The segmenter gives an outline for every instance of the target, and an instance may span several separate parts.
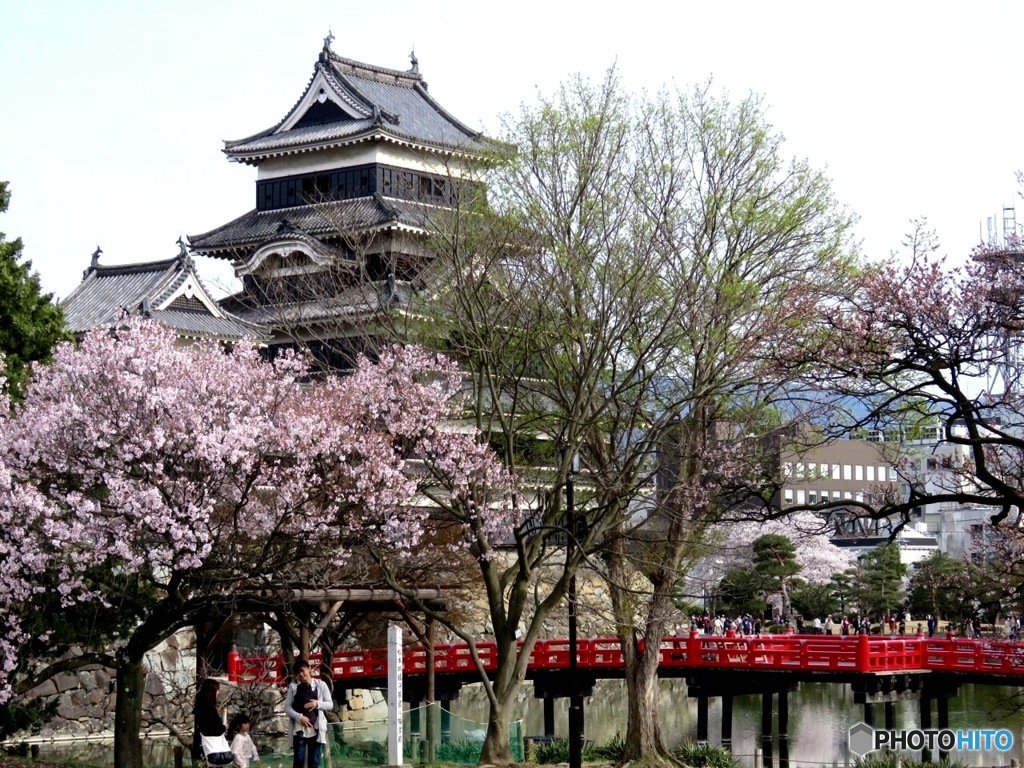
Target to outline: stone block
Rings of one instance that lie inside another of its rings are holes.
[[[26,698],[48,697],[58,693],[57,686],[53,679],[49,679],[29,691]]]
[[[79,684],[79,679],[77,674],[58,674],[53,679],[58,692],[63,693],[63,692],[77,688]]]
[[[112,692],[113,690],[113,680],[109,671],[105,669],[98,669],[92,673],[98,688]]]
[[[167,649],[159,654],[159,659],[162,669],[169,671],[173,671],[178,669],[180,665],[180,653],[175,649]]]
[[[146,675],[144,686],[144,693],[150,696],[160,696],[165,695],[166,691],[163,682],[159,676],[155,674]]]
[[[105,705],[108,694],[104,691],[97,688],[94,688],[86,694],[86,702],[91,705]]]

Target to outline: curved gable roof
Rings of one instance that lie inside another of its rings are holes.
[[[481,151],[486,145],[480,134],[459,121],[429,95],[426,83],[415,65],[411,71],[392,70],[340,57],[330,50],[328,38],[304,93],[280,122],[265,130],[243,139],[225,142],[224,152],[233,160],[254,165],[269,157],[310,151],[368,140],[391,141],[413,145],[427,150],[471,153]]]
[[[84,334],[95,327],[117,324],[125,312],[143,312],[178,332],[179,336],[206,337],[229,340],[266,338],[266,330],[223,311],[210,295],[195,269],[194,262],[184,250],[176,258],[158,261],[108,266],[99,265],[97,252],[91,266],[86,270],[81,283],[61,302],[66,328],[74,334]]]

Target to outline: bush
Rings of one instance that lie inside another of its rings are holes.
[[[911,759],[892,753],[881,754],[858,758],[854,763],[854,768],[965,768],[964,762],[956,761],[920,761]]]
[[[526,760],[531,763],[542,764],[556,764],[569,762],[569,744],[566,738],[559,737],[544,741],[532,741],[527,752]],[[589,741],[583,743],[581,757],[583,761],[591,762],[602,761],[617,762],[623,751],[624,745],[618,734],[611,741],[604,745],[599,746]]]
[[[617,764],[622,762],[625,750],[625,746],[620,734],[616,733],[616,735],[607,743],[594,746],[591,750],[595,759],[604,760]]]
[[[673,751],[673,755],[685,765],[695,768],[739,768],[739,763],[728,749],[718,746],[713,746],[706,743],[688,742],[682,744]]]

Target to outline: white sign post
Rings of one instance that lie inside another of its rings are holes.
[[[387,637],[388,663],[388,766],[403,766],[403,671],[402,628],[393,625],[388,628]]]

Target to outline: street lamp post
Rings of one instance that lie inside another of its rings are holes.
[[[566,525],[568,530],[566,551],[567,567],[572,568],[567,592],[568,612],[569,676],[571,689],[568,716],[568,726],[569,768],[581,768],[582,760],[582,697],[578,695],[577,666],[578,645],[577,640],[577,594],[575,568],[572,563],[576,545],[577,528],[575,510],[574,487],[574,475],[578,470],[578,455],[573,453],[566,479]]]

